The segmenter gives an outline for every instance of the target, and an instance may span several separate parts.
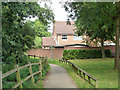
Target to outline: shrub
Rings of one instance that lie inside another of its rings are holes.
[[[98,58],[102,58],[102,54],[101,50],[92,49],[88,50],[83,50],[74,49],[70,50],[64,50],[63,53],[63,58],[64,60],[73,59],[89,59]],[[111,57],[111,51],[109,50],[105,50],[106,57]]]
[[[16,79],[16,73],[14,73],[12,74],[7,77],[3,79],[3,88],[12,88],[15,84],[17,80]],[[25,58],[23,60],[22,59],[20,64],[19,62],[19,66],[23,66],[24,65],[29,63],[27,62],[36,63],[37,63],[39,59],[37,58],[34,59],[34,58],[23,57]],[[15,68],[15,64],[11,63],[13,64],[7,64],[3,62],[2,65],[2,72],[5,73]],[[21,69],[20,72],[21,79],[23,79],[29,75],[30,75],[29,68],[28,66],[27,68]],[[46,77],[45,76],[48,70],[49,66],[49,64],[48,64],[44,66],[45,68],[42,72],[42,78],[41,76],[42,79]],[[32,68],[33,73],[38,71],[39,69],[39,65],[33,65]],[[39,78],[40,80],[39,75],[40,74],[38,74],[34,76],[35,81],[38,81]]]

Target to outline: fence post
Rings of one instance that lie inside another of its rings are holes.
[[[41,79],[42,73],[42,62],[43,61],[39,60],[39,69],[40,71],[39,76]]]
[[[23,88],[22,85],[21,81],[20,72],[18,65],[14,66],[17,68],[16,76],[18,84],[20,81],[20,88]]]
[[[98,83],[96,79],[96,83],[95,88],[98,88],[97,82]]]
[[[88,81],[90,84],[90,77],[88,75]]]
[[[79,70],[79,74],[81,78],[82,77],[81,74],[81,70]]]
[[[44,56],[42,59],[42,69],[44,69]]]
[[[32,70],[31,63],[29,61],[29,67],[30,75],[32,75],[31,78],[32,83],[34,84],[35,83]]]
[[[76,69],[76,73],[79,74],[78,71],[77,67]]]
[[[45,56],[45,64],[47,64],[47,56]]]
[[[83,77],[85,80],[85,73],[83,71]]]
[[[0,89],[2,90],[2,71],[0,71]]]

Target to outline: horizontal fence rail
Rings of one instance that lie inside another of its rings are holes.
[[[76,73],[77,74],[82,78],[87,81],[89,82],[87,83],[89,83],[95,87],[96,89],[97,87],[97,79],[83,70],[75,65],[75,64],[71,62],[66,60],[61,60],[60,58],[59,62],[62,62],[66,64],[69,64],[73,69]],[[91,81],[91,78],[94,82],[95,80],[95,84],[94,85]],[[87,75],[87,79],[86,77]]]
[[[0,78],[1,80],[10,75],[14,73],[16,73],[17,84],[12,87],[13,88],[17,88],[18,87],[23,88],[22,83],[23,83],[29,79],[30,77],[33,84],[35,83],[34,78],[33,76],[37,74],[39,74],[40,78],[41,78],[42,74],[42,70],[46,67],[44,67],[46,63],[47,65],[47,57],[42,57],[44,59],[41,60],[41,56],[29,55],[28,54],[28,58],[29,56],[33,56],[35,59],[35,57],[39,57],[40,59],[39,58],[39,63],[30,63],[29,61],[29,64],[22,66],[19,67],[17,64],[15,67],[15,69],[13,69],[1,75],[3,76]],[[25,68],[29,67],[29,69],[30,75],[25,78],[21,80],[20,74],[20,70]],[[35,65],[39,65],[39,71],[35,72],[34,74],[32,71],[32,66]],[[0,82],[1,86],[0,84],[0,88],[2,88],[2,82]]]
[[[28,55],[29,58],[31,56],[35,58],[35,57],[44,58],[42,55],[42,57],[40,56],[32,55]]]

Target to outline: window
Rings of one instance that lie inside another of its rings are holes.
[[[67,40],[67,35],[62,35],[62,40]]]
[[[74,35],[74,40],[83,40],[83,36]]]

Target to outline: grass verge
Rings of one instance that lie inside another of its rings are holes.
[[[69,75],[73,80],[74,84],[75,82],[76,87],[81,88],[95,88],[92,86],[86,81],[81,78],[75,73],[71,67],[62,63],[61,62],[60,64],[58,60],[53,60],[52,63],[49,59],[49,63],[58,65],[64,67]]]
[[[82,69],[84,70],[93,76],[98,79],[98,88],[118,88],[118,72],[119,71],[115,70],[116,71],[112,70],[114,65],[114,60],[111,58],[107,58],[105,59],[89,59],[73,60],[69,60],[72,62]],[[92,86],[86,81],[81,78],[75,73],[71,67],[63,63],[59,63],[59,61],[58,60],[54,60],[52,63],[50,60],[50,63],[59,65],[65,68],[68,73],[75,83],[78,88],[95,88]]]
[[[77,65],[77,66],[81,68],[93,76],[98,79],[98,88],[118,88],[118,72],[117,70],[113,70],[114,63],[114,59],[110,58],[107,58],[103,59],[90,59],[72,60],[70,61],[72,62]]]

